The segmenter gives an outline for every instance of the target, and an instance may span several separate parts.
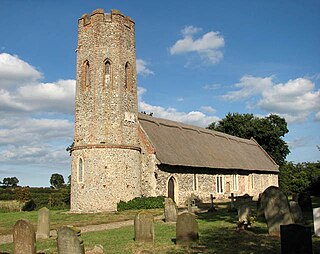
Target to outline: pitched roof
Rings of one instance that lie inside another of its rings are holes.
[[[248,170],[269,171],[278,172],[278,166],[258,143],[253,139],[249,140],[210,130],[181,123],[153,117],[139,113],[138,119],[141,126],[155,150],[157,158],[161,164],[207,168],[220,169],[235,169]]]

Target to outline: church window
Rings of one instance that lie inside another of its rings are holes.
[[[127,62],[125,66],[125,85],[126,89],[129,89],[127,90],[132,91],[133,84],[132,83],[132,70],[131,66],[129,62]]]
[[[198,190],[198,181],[197,174],[193,174],[193,189],[194,191]]]
[[[86,90],[89,89],[90,85],[90,68],[89,61],[87,60],[83,63],[82,70],[82,75],[81,80],[82,86],[82,90]]]
[[[84,182],[83,181],[84,167],[82,158],[79,159],[78,168],[78,182],[80,183]]]
[[[239,189],[239,187],[238,174],[233,174],[232,177],[233,189],[234,191],[238,191]]]
[[[224,193],[224,180],[223,176],[219,175],[217,176],[216,177],[216,189],[217,193],[221,194]]]
[[[112,82],[112,74],[111,63],[109,59],[107,59],[106,61],[105,59],[104,66],[104,83],[106,88],[111,88]]]

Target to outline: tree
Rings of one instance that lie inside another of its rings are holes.
[[[22,209],[22,208],[25,203],[25,201],[26,203],[29,199],[30,201],[31,195],[30,191],[28,187],[20,187],[15,189],[15,198],[20,204],[20,213]]]
[[[50,179],[50,183],[53,188],[58,189],[62,188],[64,185],[65,184],[64,179],[62,175],[57,173],[53,173],[55,174],[52,174]]]
[[[2,184],[6,187],[17,187],[17,185],[19,182],[18,178],[16,177],[7,177],[3,179]]]
[[[273,114],[263,118],[256,117],[252,114],[228,113],[225,118],[224,118],[218,122],[214,122],[209,125],[208,129],[219,131],[232,135],[239,137],[248,139],[253,138],[257,141],[279,166],[285,163],[286,156],[290,153],[288,146],[282,138],[285,134],[289,132],[287,126],[285,119]]]

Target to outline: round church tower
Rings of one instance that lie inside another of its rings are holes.
[[[86,14],[81,17],[78,22],[78,37],[77,60],[75,113],[75,135],[72,153],[71,196],[71,212],[88,212],[115,211],[117,204],[120,200],[127,201],[140,195],[140,150],[138,138],[136,64],[135,33],[134,23],[130,18],[125,16],[118,11],[112,10],[110,14],[105,14],[103,9],[98,9],[90,15]]]

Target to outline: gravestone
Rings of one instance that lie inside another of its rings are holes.
[[[252,216],[252,212],[250,207],[247,205],[241,205],[238,209],[238,219],[239,225],[243,225],[245,229],[248,225],[250,225],[250,217]]]
[[[314,228],[314,232],[316,236],[320,237],[320,207],[316,208],[314,208],[313,211],[313,216]]]
[[[37,234],[37,238],[46,239],[50,237],[50,212],[48,208],[44,207],[40,209],[39,208],[38,215]]]
[[[281,254],[311,254],[313,253],[312,248],[312,238],[311,229],[312,228],[297,224],[291,224],[287,225],[282,225],[280,226],[281,234]]]
[[[176,222],[177,218],[177,208],[175,202],[170,198],[165,198],[165,207],[164,211],[165,217],[165,222]]]
[[[229,204],[228,211],[230,212],[237,211],[237,210],[235,206],[235,200],[234,193],[231,193],[231,196],[227,197],[231,200],[230,202],[230,206]]]
[[[210,194],[211,204],[211,206],[208,210],[208,212],[213,212],[217,211],[214,205],[214,204],[213,200],[216,199],[212,194]]]
[[[279,188],[274,186],[270,186],[262,193],[261,198],[261,209],[263,209],[265,218],[267,222],[268,229],[269,235],[275,235],[279,236],[280,232],[280,225],[294,224],[293,223],[289,207],[289,203],[287,198],[283,192]]]
[[[176,241],[178,244],[182,244],[196,241],[199,239],[198,228],[198,224],[196,220],[196,216],[192,213],[186,212],[181,214],[177,216],[176,231]]]
[[[302,192],[298,194],[298,202],[303,212],[304,211],[312,211],[312,201],[309,193],[307,192]]]
[[[290,201],[289,203],[291,215],[293,220],[295,224],[304,224],[305,222],[302,212],[302,211],[298,203],[299,202],[294,201]]]
[[[67,226],[63,226],[65,227],[60,228],[57,233],[57,237],[58,253],[61,254],[84,254],[84,248],[83,241],[81,238],[81,232],[80,230],[73,227]]]
[[[18,220],[14,226],[13,233],[14,249],[14,253],[17,254],[35,254],[36,252],[36,245],[35,247],[36,238],[35,231],[33,226],[29,221],[25,220]]]
[[[135,216],[134,223],[134,237],[135,241],[148,242],[150,242],[154,241],[154,219],[152,215],[148,213],[144,212],[140,212]]]

